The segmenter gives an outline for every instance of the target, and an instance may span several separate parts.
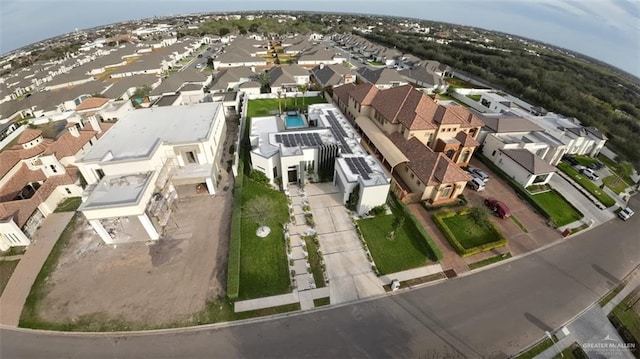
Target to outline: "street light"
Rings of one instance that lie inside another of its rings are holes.
[[[556,350],[556,351],[560,353],[561,357],[564,357],[563,353],[558,348],[556,345],[556,343],[553,338],[553,336],[549,331],[545,331],[545,335],[552,341],[553,345]]]

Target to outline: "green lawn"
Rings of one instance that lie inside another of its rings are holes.
[[[528,233],[528,231],[524,225],[518,220],[516,216],[512,214],[509,218],[525,233]]]
[[[605,193],[593,182],[579,173],[572,167],[568,164],[563,162],[559,162],[557,167],[572,178],[576,182],[579,184],[595,197],[607,207],[613,206],[616,202],[609,195]]]
[[[58,205],[54,212],[69,212],[76,211],[82,202],[82,201],[81,197],[71,197],[66,199],[60,203]]]
[[[247,118],[269,116],[271,115],[270,111],[279,111],[278,101],[282,101],[280,105],[283,111],[296,107],[298,108],[302,108],[302,97],[297,98],[287,97],[288,98],[276,99],[259,99],[248,101]],[[321,103],[326,103],[326,100],[322,96],[304,97],[304,106],[305,108],[312,104]]]
[[[369,63],[374,66],[384,66],[385,64],[380,62],[374,61],[370,61]]]
[[[242,189],[242,201],[243,205],[257,196],[267,196],[275,202],[276,219],[267,224],[271,228],[271,232],[266,238],[260,238],[255,234],[258,225],[244,218],[241,219],[242,227],[240,252],[241,250],[240,269],[240,288],[239,299],[257,298],[290,292],[289,273],[286,254],[286,246],[283,233],[283,224],[287,222],[289,217],[286,197],[283,193],[267,188],[263,185],[252,180],[245,176]]]
[[[450,217],[442,218],[442,219],[452,233],[463,247],[465,249],[469,249],[493,242],[497,240],[494,232],[487,228],[478,225],[466,215],[456,215]]]
[[[12,274],[20,260],[14,260],[12,261],[0,261],[0,296],[5,288]]]
[[[627,187],[629,187],[622,179],[615,174],[611,175],[603,178],[602,180],[605,185],[606,186],[614,192],[619,194],[626,190]]]
[[[531,348],[515,357],[515,359],[531,359],[535,357],[539,354],[543,352],[547,349],[553,345],[552,339],[546,338],[545,339],[541,341]]]
[[[330,298],[328,297],[324,297],[326,298],[321,298],[315,299],[313,300],[315,308],[316,307],[318,307],[328,305],[330,304]]]
[[[640,302],[639,300],[640,292],[636,289],[619,304],[612,311],[609,316],[613,324],[621,335],[624,341],[630,341],[633,339],[628,337],[632,336],[636,343],[640,343]]]
[[[424,266],[431,263],[429,259],[429,249],[426,242],[422,239],[408,219],[404,223],[396,232],[394,240],[387,239],[387,236],[391,230],[395,215],[399,214],[392,208],[395,214],[385,215],[359,220],[358,225],[375,263],[381,274],[389,274],[413,268]]]
[[[588,358],[587,354],[586,354],[582,348],[578,343],[574,342],[568,347],[563,350],[562,349],[562,354],[558,354],[553,358],[556,359],[579,359]]]
[[[545,210],[545,212],[549,215],[552,222],[558,227],[572,223],[584,217],[577,211],[563,198],[554,191],[548,191],[535,194],[531,196],[536,203]]]
[[[592,157],[581,155],[575,155],[574,157],[580,165],[585,166],[589,165],[590,164],[597,163],[597,159],[596,159]]]

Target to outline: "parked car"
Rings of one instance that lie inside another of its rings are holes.
[[[597,161],[592,163],[591,163],[587,165],[587,167],[594,170],[598,170],[603,168],[604,166],[601,162]]]
[[[470,173],[472,177],[477,178],[486,183],[489,179],[489,177],[487,173],[480,169],[473,167],[469,166],[468,168],[468,172]]]
[[[588,168],[583,168],[581,171],[582,174],[586,177],[593,181],[595,181],[599,180],[599,177],[592,169]]]
[[[505,203],[496,199],[492,197],[489,197],[484,200],[484,204],[497,216],[503,219],[509,218],[511,214],[509,209]]]
[[[198,53],[197,58],[202,58],[203,56],[202,52],[201,54],[199,54]]]
[[[195,67],[196,69],[200,69],[204,66],[203,65],[202,63],[198,63]]]
[[[568,163],[573,166],[579,165],[579,163],[573,156],[569,155],[564,155],[562,158],[562,160]]]
[[[484,190],[485,188],[485,184],[481,179],[474,177],[473,176],[472,180],[468,181],[467,186],[469,188],[479,192]]]
[[[621,219],[626,221],[627,220],[633,216],[635,212],[630,208],[628,207],[626,207],[619,212],[618,215]]]

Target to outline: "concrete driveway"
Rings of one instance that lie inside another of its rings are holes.
[[[384,293],[383,284],[373,271],[353,225],[349,214],[343,204],[336,188],[330,183],[321,183],[319,184],[309,184],[305,186],[306,195],[310,205],[316,226],[315,228],[319,236],[320,248],[324,256],[329,282],[331,304],[346,302]]]
[[[597,206],[586,197],[565,179],[561,175],[555,174],[550,181],[551,186],[557,190],[576,208],[583,213],[585,224],[592,220],[594,221],[594,225],[598,225],[608,221],[614,218],[615,214],[609,209],[600,210]]]
[[[546,219],[535,211],[525,200],[521,199],[511,187],[501,178],[476,159],[472,159],[471,165],[475,167],[483,170],[489,174],[490,178],[486,185],[486,189],[480,193],[469,189],[465,189],[464,194],[471,205],[479,207],[484,207],[484,199],[488,197],[494,197],[502,201],[508,206],[512,213],[523,225],[527,229],[528,233],[524,233],[516,223],[509,219],[504,220],[496,217],[491,218],[498,228],[509,240],[508,248],[512,255],[514,256],[529,252],[561,238],[559,231],[555,229],[547,223]]]

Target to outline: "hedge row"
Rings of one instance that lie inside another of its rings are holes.
[[[231,299],[235,299],[239,297],[240,283],[241,242],[241,232],[242,228],[241,223],[242,193],[242,187],[244,176],[244,160],[242,154],[238,160],[238,175],[235,180],[235,184],[233,190],[233,205],[230,234],[230,240],[228,258],[227,281],[227,297]]]
[[[427,245],[429,249],[429,256],[431,260],[435,262],[439,262],[443,259],[443,255],[433,240],[426,232],[423,227],[417,219],[409,210],[407,206],[403,202],[399,200],[392,194],[391,195],[392,199],[398,208],[400,208],[404,213],[406,218],[410,218],[409,219],[417,233],[421,236]]]
[[[432,218],[447,240],[451,244],[461,257],[465,257],[488,251],[500,247],[504,246],[509,242],[496,227],[491,223],[490,229],[499,240],[479,246],[467,249],[461,244],[453,234],[445,223],[443,219],[458,215],[466,215],[470,210],[466,209],[459,212],[443,212],[433,215]]]
[[[450,208],[455,207],[466,206],[468,202],[464,196],[463,194],[460,194],[456,200],[456,202],[439,205],[430,205],[425,201],[421,201],[421,203],[422,207],[428,211],[433,211],[445,208]]]

